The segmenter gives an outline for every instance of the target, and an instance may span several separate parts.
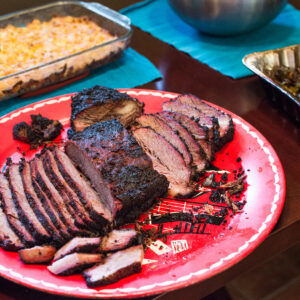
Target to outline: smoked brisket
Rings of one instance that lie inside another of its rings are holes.
[[[80,169],[90,180],[101,198],[104,205],[115,215],[117,224],[121,224],[132,221],[155,203],[157,197],[161,196],[167,192],[168,184],[167,179],[152,168],[152,163],[149,157],[147,156],[131,134],[127,131],[119,121],[114,119],[97,123],[74,135],[71,141],[67,141],[65,148],[67,154]]]

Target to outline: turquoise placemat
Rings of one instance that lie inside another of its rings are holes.
[[[189,54],[194,58],[229,77],[238,78],[254,74],[242,64],[242,58],[247,54],[258,51],[273,49],[300,43],[300,12],[288,4],[276,19],[271,23],[260,29],[247,34],[234,37],[214,37],[202,34],[192,27],[183,22],[173,11],[169,6],[166,0],[147,0],[121,10],[121,12],[129,17],[134,25],[149,33],[163,41],[172,45],[178,49]]]
[[[9,112],[34,102],[56,96],[79,91],[84,88],[88,88],[97,85],[101,85],[113,88],[133,88],[161,77],[161,74],[155,66],[146,58],[134,50],[130,48],[128,48],[120,59],[96,70],[92,71],[90,75],[80,80],[58,89],[38,96],[27,98],[14,98],[3,101],[0,101],[0,116],[1,116]]]

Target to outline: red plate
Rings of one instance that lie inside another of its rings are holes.
[[[231,113],[236,129],[234,140],[226,145],[216,156],[214,166],[230,171],[232,175],[234,170],[242,168],[247,175],[247,187],[241,197],[247,201],[242,212],[226,218],[227,224],[216,225],[203,223],[195,224],[184,222],[165,223],[157,229],[174,233],[164,242],[160,240],[146,250],[145,259],[141,273],[124,279],[114,284],[100,288],[87,288],[81,275],[62,277],[55,276],[49,273],[45,266],[38,266],[25,265],[21,263],[16,253],[11,253],[0,249],[0,274],[6,278],[26,286],[52,293],[80,297],[131,297],[146,296],[164,292],[183,287],[206,279],[225,270],[240,261],[262,242],[274,226],[281,212],[284,203],[285,193],[285,180],[281,164],[274,150],[268,141],[254,128],[244,120]],[[4,166],[7,157],[11,156],[15,162],[21,157],[21,152],[29,150],[27,146],[12,139],[12,128],[17,122],[30,120],[30,114],[39,113],[49,118],[59,119],[67,128],[69,124],[70,108],[70,94],[46,100],[24,107],[5,116],[0,119],[1,139],[0,151],[1,155],[0,166]],[[177,95],[172,93],[144,90],[122,90],[144,102],[146,113],[161,111],[161,103],[169,98],[173,98]],[[152,211],[156,213],[165,212],[169,209],[190,212],[192,208],[203,206],[203,197],[184,201],[165,200]],[[26,157],[31,158],[35,151],[28,151]],[[239,156],[242,160],[237,162]],[[218,209],[217,204],[214,209]],[[21,151],[16,148],[20,147]]]

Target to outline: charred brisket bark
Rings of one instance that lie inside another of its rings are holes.
[[[117,119],[126,127],[133,123],[135,119],[141,115],[144,105],[136,99],[131,97],[125,93],[121,93],[116,90],[110,88],[99,86],[95,86],[95,87],[83,90],[72,97],[71,111],[71,127],[75,132],[79,132],[83,130],[87,127],[95,123],[115,118]]]
[[[114,215],[116,211],[116,221],[118,225],[132,221],[136,218],[144,211],[152,206],[155,202],[156,198],[166,193],[168,187],[168,183],[165,177],[157,173],[152,167],[152,163],[136,141],[122,125],[117,119],[97,123],[74,135],[72,141],[68,141],[65,146],[66,153],[90,180],[106,206]]]

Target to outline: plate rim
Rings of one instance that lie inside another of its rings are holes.
[[[43,281],[25,277],[26,281],[24,283],[24,276],[12,270],[0,265],[0,275],[5,278],[18,284],[51,294],[69,296],[80,298],[111,298],[112,292],[119,292],[114,298],[122,298],[146,296],[154,295],[186,287],[200,282],[228,269],[243,259],[262,243],[274,227],[278,220],[284,206],[286,191],[286,184],[284,172],[281,162],[271,143],[254,127],[245,120],[228,110],[210,102],[206,102],[223,111],[232,115],[234,123],[238,123],[249,134],[255,138],[268,157],[273,171],[276,182],[274,181],[275,186],[279,185],[279,190],[275,187],[276,193],[276,197],[274,196],[271,207],[271,212],[262,223],[257,233],[256,233],[239,248],[236,255],[231,254],[209,267],[208,276],[202,279],[201,273],[202,270],[179,277],[175,280],[152,284],[135,289],[133,288],[118,288],[111,290],[100,291],[90,288],[86,288],[59,286],[56,284],[48,283]],[[53,97],[29,104],[12,111],[0,117],[0,125],[18,116],[22,113],[26,113],[48,104],[50,105],[58,102],[69,101],[71,96],[76,93],[71,93]],[[179,95],[179,93],[146,89],[130,89],[120,88],[119,91],[124,92],[129,92],[130,96],[149,95],[167,98],[173,98]],[[150,291],[154,288],[158,289],[154,292]],[[37,280],[42,286],[37,286]],[[11,276],[7,275],[3,271],[11,274]],[[81,294],[75,294],[76,290]],[[228,261],[225,265],[223,261]],[[267,148],[262,147],[266,144]],[[262,227],[261,233],[259,231]]]

